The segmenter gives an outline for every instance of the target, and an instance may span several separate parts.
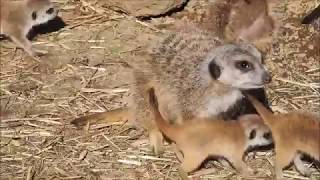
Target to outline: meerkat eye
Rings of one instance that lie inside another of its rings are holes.
[[[264,138],[269,140],[269,138],[270,140],[272,136],[270,132],[263,134],[263,136]]]
[[[54,8],[50,8],[45,12],[48,14],[52,14],[54,12]]]
[[[34,21],[37,17],[37,13],[36,12],[32,12],[32,15],[31,16]]]
[[[239,61],[235,63],[236,68],[237,68],[242,71],[246,72],[251,70],[253,69],[253,65],[249,62],[244,60],[243,61]]]
[[[250,132],[249,139],[251,140],[255,138],[256,136],[256,130],[254,129]]]
[[[251,4],[250,0],[243,0],[246,2],[244,3]]]

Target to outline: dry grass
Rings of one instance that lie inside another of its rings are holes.
[[[69,26],[56,32],[39,36],[33,41],[36,47],[46,50],[50,53],[39,60],[34,60],[18,49],[9,41],[1,41],[0,84],[2,120],[1,118],[0,171],[1,179],[178,179],[177,168],[179,164],[169,146],[161,157],[155,157],[152,153],[145,135],[141,132],[132,128],[126,124],[118,123],[97,125],[93,126],[87,131],[78,130],[68,123],[72,119],[87,113],[107,110],[125,106],[125,99],[128,95],[129,75],[130,70],[125,63],[131,59],[130,53],[144,48],[150,39],[157,37],[158,30],[153,26],[163,22],[175,21],[169,17],[153,20],[151,24],[114,11],[97,3],[82,0],[78,1],[58,0],[54,2],[60,7],[60,15]],[[267,65],[274,75],[274,81],[268,88],[268,93],[275,111],[284,112],[294,109],[304,109],[317,112],[320,105],[320,66],[319,33],[311,27],[304,27],[299,24],[299,18],[320,2],[313,0],[284,0],[273,10],[284,22],[280,35],[276,39],[272,50],[267,56]],[[249,165],[258,171],[251,179],[271,179],[273,172],[274,153],[270,151],[250,154]],[[240,179],[232,169],[217,163],[210,163],[207,168],[192,174],[203,179]],[[284,172],[287,177],[298,179],[308,179],[301,176],[292,168]],[[314,173],[311,179],[319,179],[320,173],[313,168]]]

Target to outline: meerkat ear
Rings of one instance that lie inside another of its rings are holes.
[[[208,66],[209,71],[212,78],[217,79],[220,77],[221,73],[221,67],[220,69],[219,65],[217,65],[214,59],[212,60],[211,61]]]

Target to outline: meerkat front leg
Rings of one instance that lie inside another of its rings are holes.
[[[32,48],[32,43],[28,40],[26,36],[21,33],[11,33],[13,34],[9,34],[11,39],[15,43],[21,48],[25,50],[29,55],[33,57],[40,56],[46,53],[45,51],[36,50]]]

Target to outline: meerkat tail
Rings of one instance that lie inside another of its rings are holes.
[[[119,108],[114,110],[113,110],[89,115],[78,118],[75,119],[71,121],[71,125],[72,124],[78,127],[84,126],[89,123],[91,124],[96,123],[118,122],[120,122],[128,120],[128,108]]]
[[[248,95],[246,95],[253,105],[262,118],[268,126],[273,124],[274,114],[269,110],[260,102],[255,98],[253,96],[246,94]]]
[[[157,97],[156,97],[154,89],[155,88],[151,88],[149,91],[149,99],[152,111],[153,111],[155,118],[156,123],[161,132],[170,139],[173,140],[175,140],[178,133],[178,129],[173,127],[175,125],[171,125],[167,122],[165,120],[161,114],[159,110]]]

